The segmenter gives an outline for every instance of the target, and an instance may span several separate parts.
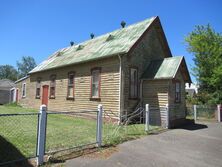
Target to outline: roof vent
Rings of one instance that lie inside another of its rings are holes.
[[[91,39],[93,39],[95,35],[92,33],[90,35]]]
[[[58,53],[57,51],[56,57],[58,57],[62,55],[63,54],[59,51]]]
[[[73,46],[74,44],[73,40],[72,42],[71,40],[70,45]]]
[[[83,45],[79,45],[76,50],[79,51],[77,50],[81,50],[85,47]]]
[[[111,35],[111,34],[107,37],[106,41],[109,41],[114,39],[114,35]]]
[[[125,20],[124,22],[123,20],[121,23],[122,28],[124,28],[126,24]]]

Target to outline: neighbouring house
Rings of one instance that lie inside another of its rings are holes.
[[[6,104],[11,102],[15,102],[14,101],[16,97],[15,96],[14,89],[15,91],[15,86],[14,82],[8,79],[4,79],[0,80],[0,104],[3,105],[1,104]]]
[[[31,71],[28,77],[22,79],[16,82],[19,94],[19,103],[24,106],[38,109],[41,104],[47,105],[49,111],[73,111],[93,109],[97,109],[97,104],[102,104],[106,112],[114,113],[113,119],[120,121],[121,116],[133,112],[139,107],[144,107],[145,104],[149,104],[150,108],[156,108],[150,118],[154,124],[166,126],[166,119],[169,118],[170,126],[174,125],[185,119],[185,83],[191,83],[191,81],[184,57],[172,57],[172,55],[162,28],[159,17],[154,17],[126,27],[124,25],[115,31],[93,38],[78,44],[71,43],[71,46],[57,51]],[[166,117],[166,111],[162,111],[161,108],[167,105],[169,106],[169,117]]]
[[[186,94],[191,97],[194,97],[198,92],[198,85],[196,84],[192,84],[194,83],[189,84],[187,83],[185,87]]]

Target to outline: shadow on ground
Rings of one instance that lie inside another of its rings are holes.
[[[25,156],[11,143],[1,136],[0,137],[0,166],[11,167],[15,167],[13,166],[20,167],[24,166],[28,167],[32,167],[32,165],[27,161]]]
[[[194,130],[198,130],[208,128],[208,126],[204,124],[193,123],[191,124],[184,125],[178,128],[179,129],[192,130],[193,131]]]

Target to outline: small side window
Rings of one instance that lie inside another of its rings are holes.
[[[26,96],[26,83],[23,83],[22,86],[22,97],[25,98]]]
[[[176,83],[175,81],[175,102],[179,103],[181,100],[181,84],[178,80]]]
[[[130,98],[138,98],[138,72],[137,68],[130,68]]]
[[[38,78],[36,84],[36,99],[40,99],[41,85],[41,80],[42,79]]]
[[[101,78],[100,73],[101,75],[101,68],[95,68],[91,70],[91,100],[100,100],[100,90]]]
[[[55,98],[55,94],[56,80],[56,75],[51,75],[50,78],[50,98],[53,99]]]
[[[75,81],[75,76],[74,72],[70,72],[69,74],[68,72],[68,80],[67,95],[67,100],[73,100],[74,98],[74,88],[75,84],[74,79]]]

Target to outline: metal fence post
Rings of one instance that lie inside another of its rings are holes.
[[[146,116],[145,125],[145,131],[148,132],[149,130],[149,104],[146,104],[145,107]]]
[[[38,134],[37,156],[37,164],[38,166],[43,164],[44,160],[45,147],[46,131],[46,119],[47,115],[46,110],[47,110],[46,105],[41,105],[40,108],[39,115],[40,113],[39,117],[39,121]]]
[[[217,106],[218,116],[217,114],[218,120],[218,122],[221,122],[221,104],[218,104]]]
[[[102,119],[103,107],[100,103],[98,106],[97,120],[97,124],[96,139],[97,145],[99,148],[102,144]]]
[[[170,119],[169,114],[169,106],[170,105],[166,104],[166,120],[167,118],[166,123],[166,127],[168,130],[169,126]]]
[[[194,107],[194,120],[196,123],[197,119],[197,106],[196,105],[192,106]]]

